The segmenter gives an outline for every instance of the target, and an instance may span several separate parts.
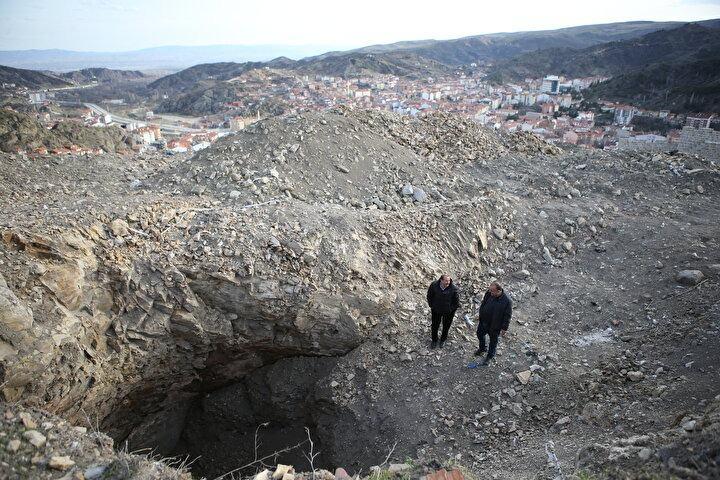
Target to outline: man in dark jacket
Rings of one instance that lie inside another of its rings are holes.
[[[489,335],[490,341],[487,356],[482,365],[488,365],[495,355],[498,341],[500,335],[504,336],[509,327],[510,320],[512,315],[512,303],[509,297],[505,294],[501,285],[497,282],[492,282],[484,296],[479,308],[479,318],[477,332],[477,336],[479,340],[479,348],[474,354],[478,356],[482,355],[486,350],[485,336]]]
[[[451,277],[444,273],[439,279],[431,283],[427,292],[427,301],[431,311],[431,348],[435,349],[438,345],[438,332],[441,321],[443,326],[439,345],[442,349],[447,339],[448,333],[456,311],[460,304],[458,288],[453,284]]]

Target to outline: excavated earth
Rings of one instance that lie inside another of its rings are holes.
[[[70,471],[51,468],[51,446],[68,441],[64,431],[32,454],[14,408],[42,408],[77,426],[93,427],[109,435],[124,449],[192,459],[192,476],[212,478],[251,463],[238,474],[251,475],[263,464],[290,463],[299,471],[322,467],[367,475],[372,465],[409,459],[421,466],[462,466],[469,477],[512,478],[717,478],[720,473],[719,398],[720,273],[718,160],[676,155],[558,149],[529,135],[500,135],[446,114],[414,120],[376,112],[341,110],[267,119],[193,156],[27,157],[3,154],[0,166],[0,387],[8,409],[0,439],[0,472],[11,478],[58,478],[87,467],[81,454]],[[514,319],[492,366],[472,368],[477,341],[460,318],[494,278],[503,283],[514,302]],[[442,272],[450,272],[461,289],[462,305],[445,349],[429,350],[429,312],[425,302],[426,286]],[[307,461],[308,434],[317,454],[312,465]]]

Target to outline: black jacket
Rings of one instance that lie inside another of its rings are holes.
[[[485,294],[479,309],[479,324],[483,325],[487,331],[498,332],[509,328],[510,321],[512,314],[512,303],[509,297],[503,292],[500,297],[494,298],[489,291]]]
[[[441,314],[446,314],[454,311],[460,306],[459,292],[457,287],[450,280],[450,283],[446,289],[442,290],[440,286],[440,280],[438,279],[430,284],[427,293],[427,301],[432,311]]]

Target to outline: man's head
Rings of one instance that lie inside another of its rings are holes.
[[[501,285],[497,282],[491,282],[488,288],[488,290],[492,296],[497,298],[498,297],[502,295],[503,291],[503,289]]]
[[[443,274],[440,278],[440,285],[443,289],[447,288],[450,284],[452,280],[450,276],[447,274]]]

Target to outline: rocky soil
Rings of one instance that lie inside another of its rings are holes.
[[[76,146],[94,149],[99,148],[108,153],[125,153],[130,151],[129,140],[124,130],[118,127],[94,128],[70,121],[57,123],[54,127],[48,129],[31,115],[12,111],[0,108],[0,151],[5,152],[32,151],[43,147],[49,150],[65,148]]]
[[[14,405],[2,404],[2,415],[0,419],[0,440],[4,447],[0,451],[0,477],[4,479],[74,479],[93,480],[131,478],[144,479],[191,480],[191,476],[185,469],[181,461],[162,461],[113,449],[113,439],[91,427],[72,425],[63,419],[43,411]]]
[[[387,114],[341,110],[268,119],[191,157],[29,158],[2,156],[0,230],[0,382],[5,401],[52,411],[74,425],[86,425],[88,417],[120,444],[193,459],[192,474],[212,478],[251,463],[237,474],[252,475],[261,467],[252,460],[269,455],[268,467],[285,462],[304,472],[314,467],[368,475],[370,466],[415,459],[403,475],[422,476],[433,467],[462,465],[468,476],[499,478],[564,478],[577,473],[589,478],[642,478],[644,474],[699,478],[718,476],[717,408],[720,317],[718,232],[720,171],[715,161],[693,157],[559,149],[527,135],[502,136],[446,114],[411,120]],[[464,314],[493,278],[503,282],[515,305],[513,321],[493,366],[475,368],[476,339],[458,317],[444,350],[429,350],[429,313],[424,300],[426,286],[442,272],[451,273],[461,288]],[[312,467],[306,459],[309,434],[318,454]]]

